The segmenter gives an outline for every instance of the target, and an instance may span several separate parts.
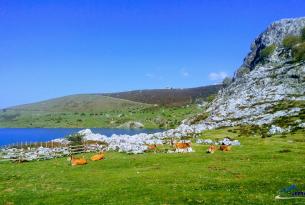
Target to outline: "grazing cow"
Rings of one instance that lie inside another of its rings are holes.
[[[72,167],[73,166],[79,165],[83,165],[87,164],[87,160],[83,158],[74,158],[71,154],[70,159]]]
[[[218,149],[215,145],[211,145],[211,147],[210,145],[207,151],[207,153],[213,153]]]
[[[231,146],[227,145],[221,145],[220,148],[220,150],[226,152],[227,151],[231,151]]]
[[[92,161],[96,161],[103,160],[105,158],[105,154],[102,152],[100,152],[100,153],[93,156],[91,158]]]

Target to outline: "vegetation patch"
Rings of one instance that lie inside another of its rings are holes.
[[[269,112],[272,113],[274,113],[278,111],[285,110],[292,108],[296,108],[297,107],[301,108],[305,108],[305,101],[304,101],[282,100],[283,101],[278,101],[278,103],[271,107]]]
[[[300,36],[288,36],[285,38],[284,38],[282,43],[284,48],[291,51],[292,56],[295,62],[305,61],[305,26],[301,31],[301,32]]]
[[[293,47],[292,53],[294,60],[298,62],[300,61],[304,61],[305,59],[305,42],[304,42],[300,44],[294,48]]]
[[[202,121],[208,118],[209,117],[209,113],[203,112],[205,113],[201,113],[197,115],[190,120],[190,124],[193,125],[193,124],[197,124]]]
[[[83,144],[83,139],[84,135],[77,133],[76,134],[70,135],[65,138],[69,141],[70,141],[70,144],[73,145],[79,145]]]
[[[237,128],[236,129],[238,132],[238,136],[245,136],[249,137],[260,136],[262,138],[271,137],[271,135],[269,133],[269,127],[265,125],[260,126],[256,125],[244,125]]]
[[[262,60],[264,61],[270,57],[275,50],[276,48],[275,44],[273,44],[271,45],[266,47],[261,50],[259,55]]]

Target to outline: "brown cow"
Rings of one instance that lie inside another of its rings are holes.
[[[209,145],[209,149],[208,147],[207,153],[212,153],[212,154],[218,149],[215,145],[211,145],[210,147]]]
[[[148,150],[156,150],[157,149],[157,145],[155,144],[151,144],[153,145],[146,145],[148,148]]]
[[[156,153],[158,149],[157,145],[155,144],[144,144],[147,146],[147,150],[144,152],[154,151],[154,153]]]
[[[73,166],[79,165],[83,165],[87,164],[87,160],[83,158],[74,158],[71,154],[70,159],[72,167]]]
[[[105,158],[105,154],[102,152],[99,153],[91,157],[92,162],[93,161],[97,161],[102,160]]]
[[[221,145],[220,148],[220,150],[226,152],[227,151],[231,151],[231,146],[227,145]]]
[[[187,143],[179,142],[175,144],[176,149],[185,149],[191,147],[191,143]]]

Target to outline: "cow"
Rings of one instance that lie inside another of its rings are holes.
[[[148,147],[147,148],[146,152],[153,151],[155,152],[153,153],[156,153],[158,149],[156,144],[144,144]]]
[[[189,141],[188,143],[184,142],[179,142],[175,144],[176,152],[180,153],[193,152],[192,147],[191,149],[191,144]]]
[[[179,142],[175,144],[176,149],[185,149],[191,147],[191,143],[187,143]]]
[[[231,151],[231,146],[229,145],[221,145],[220,148],[220,150],[225,152],[230,151]]]
[[[211,145],[210,147],[209,145],[209,149],[208,147],[207,153],[212,153],[212,154],[218,149],[215,145]]]
[[[70,157],[70,161],[72,166],[83,165],[87,164],[87,160],[83,157],[84,158],[76,158],[71,155]]]
[[[105,158],[105,154],[102,152],[101,152],[97,154],[92,156],[91,159],[92,161],[96,161],[103,160]]]

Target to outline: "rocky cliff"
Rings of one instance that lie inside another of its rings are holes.
[[[242,66],[236,71],[232,81],[228,86],[220,91],[215,99],[208,108],[206,113],[184,121],[178,129],[183,130],[189,129],[199,132],[203,130],[223,126],[231,126],[247,124],[260,125],[282,124],[279,122],[289,117],[289,123],[284,123],[287,130],[294,126],[304,126],[305,92],[305,72],[304,51],[301,51],[302,58],[295,59],[293,55],[294,50],[288,48],[283,45],[283,41],[288,37],[293,37],[300,39],[305,26],[305,18],[297,18],[295,19],[285,19],[272,23],[263,33],[258,36],[252,44],[250,53],[247,55]],[[305,43],[300,41],[295,45],[300,47],[305,45]]]

